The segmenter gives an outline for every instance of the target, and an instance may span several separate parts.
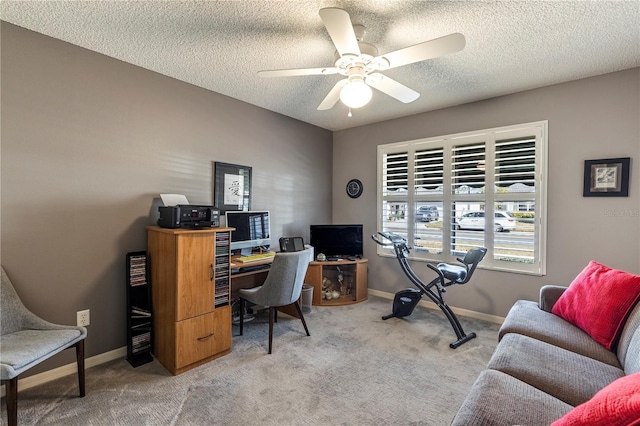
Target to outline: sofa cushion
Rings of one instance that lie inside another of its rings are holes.
[[[640,277],[620,270],[612,269],[592,260],[576,278],[553,306],[552,312],[582,329],[595,340],[609,350],[613,347],[624,325],[625,320],[640,296]]]
[[[527,384],[501,372],[493,370],[485,370],[479,375],[450,425],[455,426],[495,426],[524,424],[529,425],[548,425],[573,409],[573,407]]]
[[[618,379],[598,392],[593,398],[583,404],[579,405],[560,419],[554,422],[551,426],[636,426],[640,425],[640,372]]]
[[[580,404],[590,399],[601,389],[625,374],[623,370],[590,358],[526,336],[510,333],[501,340],[488,364],[487,368],[497,370],[510,375],[573,406]]]
[[[590,336],[580,329],[557,316],[539,308],[537,303],[531,301],[519,300],[512,307],[505,319],[499,331],[499,340],[509,333],[515,333],[525,335],[603,362],[616,367],[621,367],[616,355],[595,342]]]

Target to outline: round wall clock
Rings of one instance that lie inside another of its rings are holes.
[[[362,194],[363,190],[363,185],[361,181],[357,179],[351,179],[347,184],[346,189],[347,195],[352,198],[357,198]]]

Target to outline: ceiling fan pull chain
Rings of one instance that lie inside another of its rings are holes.
[[[352,117],[352,114],[351,109],[349,106],[348,117]]]

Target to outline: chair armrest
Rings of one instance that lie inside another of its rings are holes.
[[[539,308],[547,312],[551,312],[554,305],[559,298],[567,288],[566,286],[550,285],[544,285],[540,290]]]

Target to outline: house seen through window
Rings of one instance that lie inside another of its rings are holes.
[[[378,195],[378,230],[392,232],[406,237],[412,247],[411,258],[449,263],[472,247],[483,246],[489,250],[480,267],[536,274],[545,274],[546,175],[547,121],[539,122],[378,146],[378,173],[381,191]],[[391,251],[379,247],[379,255],[392,255]]]

